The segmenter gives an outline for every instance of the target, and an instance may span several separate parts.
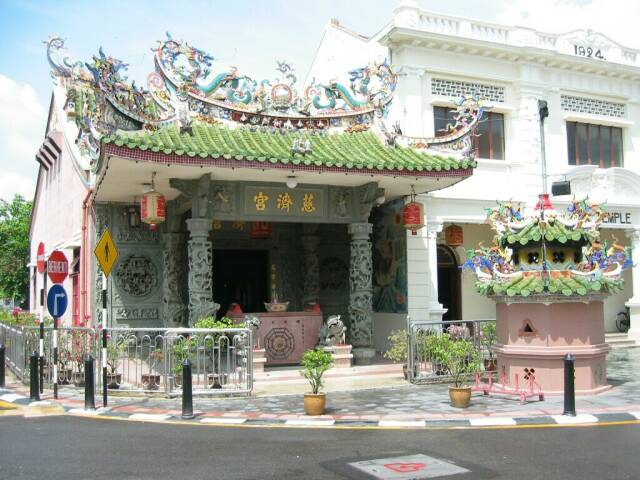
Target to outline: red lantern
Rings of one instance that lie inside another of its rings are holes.
[[[424,227],[423,219],[424,217],[423,210],[423,206],[420,202],[411,201],[404,206],[403,213],[403,223],[404,227],[412,232],[412,235],[416,235],[418,230]]]
[[[546,211],[550,211],[554,210],[554,208],[549,197],[549,194],[539,194],[538,197],[538,201],[535,206],[535,210],[540,210],[541,207],[542,209]]]
[[[155,231],[157,228],[157,224],[166,220],[166,201],[164,196],[158,192],[152,189],[152,190],[142,195],[141,202],[141,221],[150,225],[150,230]]]
[[[272,224],[268,222],[252,222],[250,234],[250,238],[255,239],[270,239],[272,236]]]
[[[453,247],[458,247],[463,245],[463,230],[461,226],[455,225],[449,225],[445,230],[445,239],[448,246]]]

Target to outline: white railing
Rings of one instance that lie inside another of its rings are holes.
[[[113,390],[151,394],[180,395],[182,382],[182,364],[188,358],[192,364],[193,395],[213,395],[250,394],[253,386],[252,353],[252,332],[245,328],[205,329],[167,329],[113,328],[107,330],[107,388]],[[75,327],[61,327],[58,331],[58,383],[60,387],[84,387],[84,358],[90,354],[94,359],[96,386],[99,391],[102,385],[102,329]],[[0,323],[0,342],[5,345],[6,366],[26,385],[29,381],[29,356],[39,348],[39,328],[34,326],[12,326]],[[52,327],[45,327],[43,381],[44,388],[52,388],[53,351],[51,347]]]

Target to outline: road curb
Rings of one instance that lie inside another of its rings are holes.
[[[458,413],[455,418],[438,417],[425,419],[423,413],[415,417],[390,418],[383,415],[364,415],[359,419],[344,419],[339,416],[325,415],[314,418],[300,414],[273,415],[264,413],[257,416],[252,416],[239,414],[235,415],[225,412],[210,412],[196,411],[194,419],[186,420],[175,410],[152,408],[137,408],[131,404],[116,405],[92,410],[85,410],[78,406],[78,402],[47,399],[41,402],[32,402],[26,397],[10,389],[0,389],[0,405],[6,404],[5,414],[15,415],[17,409],[24,417],[39,417],[53,415],[70,415],[90,418],[113,419],[138,422],[145,422],[237,427],[321,428],[422,429],[470,428],[493,428],[594,426],[603,424],[640,423],[640,412],[636,408],[620,412],[581,412],[575,417],[548,414],[527,416],[503,414],[478,416],[473,414],[461,419]]]

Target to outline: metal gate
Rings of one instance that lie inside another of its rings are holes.
[[[495,340],[495,319],[444,321],[412,321],[407,317],[407,354],[408,378],[411,383],[433,383],[451,381],[450,376],[435,360],[427,345],[429,336],[448,333],[453,337],[464,338],[471,341],[480,358],[485,360],[484,364],[488,366],[493,358],[492,345]]]

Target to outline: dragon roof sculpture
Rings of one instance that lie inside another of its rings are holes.
[[[65,112],[78,128],[76,141],[81,154],[89,157],[92,168],[97,168],[101,140],[124,134],[128,136],[159,131],[172,126],[188,130],[194,122],[212,125],[218,124],[230,129],[246,128],[272,134],[309,130],[325,134],[374,132],[380,140],[382,148],[399,146],[456,159],[473,167],[472,135],[485,109],[480,98],[471,94],[456,101],[457,115],[444,136],[433,138],[413,138],[403,136],[399,124],[387,128],[385,119],[398,82],[398,75],[385,60],[348,71],[348,83],[335,80],[324,83],[313,82],[305,87],[298,86],[294,67],[286,61],[276,62],[277,77],[272,80],[258,80],[239,72],[237,68],[224,65],[211,55],[167,34],[167,38],[154,48],[155,71],[148,75],[146,89],[128,81],[125,75],[127,64],[104,53],[101,47],[91,62],[73,62],[63,55],[64,41],[56,36],[46,41],[48,60],[57,83],[66,90]],[[313,146],[304,144],[310,152]]]
[[[526,218],[521,212],[521,206],[511,201],[499,203],[497,207],[487,210],[487,221],[496,232],[492,246],[487,248],[481,243],[478,248],[467,252],[467,259],[462,268],[471,270],[477,276],[476,289],[480,294],[495,297],[519,297],[560,295],[566,297],[616,293],[623,288],[622,271],[632,265],[630,248],[621,245],[615,237],[611,245],[600,239],[600,225],[608,215],[602,207],[588,199],[578,200],[574,198],[564,214],[556,214],[547,197],[545,204],[538,204],[534,215]]]

